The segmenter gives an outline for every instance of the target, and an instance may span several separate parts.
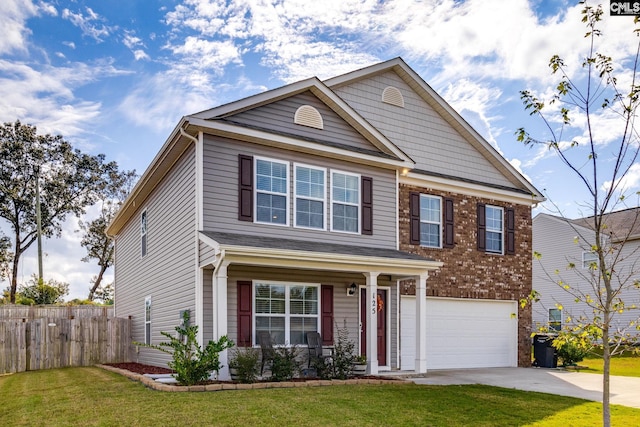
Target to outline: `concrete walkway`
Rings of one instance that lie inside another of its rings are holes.
[[[521,390],[547,393],[574,397],[602,402],[602,375],[598,374],[582,373],[558,369],[536,368],[480,368],[478,369],[443,370],[430,370],[425,377],[414,377],[409,379],[418,384],[442,385],[463,384],[481,384]],[[640,378],[632,377],[611,376],[610,394],[612,403],[631,407],[640,408]]]

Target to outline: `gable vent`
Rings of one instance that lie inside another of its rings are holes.
[[[323,120],[321,115],[315,107],[308,105],[303,105],[296,110],[294,118],[294,123],[318,129],[323,129]]]
[[[385,88],[382,94],[382,102],[386,103],[400,107],[404,107],[404,100],[402,95],[399,89],[394,87],[390,86]]]

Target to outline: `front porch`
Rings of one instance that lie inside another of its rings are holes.
[[[416,255],[390,249],[366,248],[352,246],[271,238],[259,238],[228,233],[200,232],[200,240],[211,249],[209,259],[201,259],[197,295],[196,321],[200,326],[200,342],[226,335],[240,346],[258,346],[257,331],[268,331],[277,345],[306,347],[305,334],[310,331],[317,331],[322,335],[323,346],[329,349],[334,345],[336,326],[345,327],[355,344],[355,353],[367,355],[367,373],[374,375],[384,371],[391,372],[400,367],[399,336],[399,280],[413,278],[418,285],[416,303],[415,333],[416,347],[415,364],[417,373],[426,372],[426,344],[424,339],[426,324],[426,284],[429,271],[439,268],[442,264]],[[221,354],[222,365],[228,366],[228,354]],[[228,370],[224,367],[220,378],[228,378]]]

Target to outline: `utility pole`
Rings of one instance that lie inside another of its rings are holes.
[[[36,171],[36,213],[37,235],[38,259],[38,283],[39,285],[43,283],[43,275],[42,252],[42,233],[41,214],[40,191],[39,178],[40,168],[38,167]]]

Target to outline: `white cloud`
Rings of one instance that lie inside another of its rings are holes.
[[[4,0],[0,2],[0,28],[2,28],[2,37],[0,37],[0,54],[10,53],[16,51],[26,51],[28,40],[31,30],[27,28],[26,23],[27,19],[37,14],[38,9],[31,1],[17,0]]]
[[[73,12],[70,10],[65,8],[62,12],[62,18],[69,20],[72,24],[81,29],[84,35],[92,38],[99,42],[103,41],[104,38],[110,35],[114,28],[108,26],[101,23],[103,19],[89,7],[85,7],[85,15],[81,12]]]

